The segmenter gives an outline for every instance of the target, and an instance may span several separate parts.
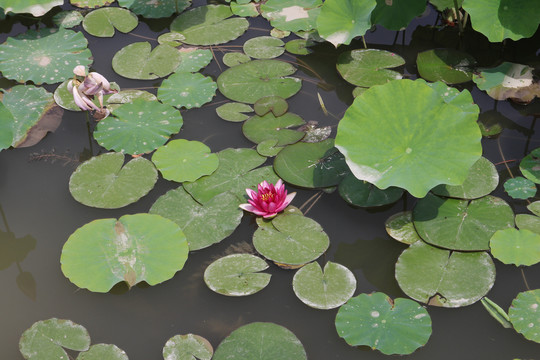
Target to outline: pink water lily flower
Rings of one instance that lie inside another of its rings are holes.
[[[271,218],[277,215],[281,211],[287,207],[296,195],[296,193],[292,193],[288,195],[284,185],[280,178],[275,185],[264,181],[258,185],[258,191],[255,191],[248,188],[246,191],[249,197],[248,203],[239,205],[241,209],[248,211],[265,218]]]

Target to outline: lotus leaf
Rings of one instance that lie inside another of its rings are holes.
[[[154,0],[150,1],[146,0],[119,0],[119,5],[128,8],[136,14],[148,18],[161,18],[168,17],[176,13],[180,13],[191,5],[191,0]]]
[[[4,77],[23,83],[30,80],[37,85],[44,83],[50,84],[64,81],[73,76],[73,68],[78,65],[88,65],[92,63],[90,51],[87,47],[87,41],[82,33],[66,29],[43,28],[37,31],[29,29],[26,33],[13,37],[8,37],[5,43],[0,45],[0,70]]]
[[[267,96],[257,100],[254,105],[254,109],[255,113],[259,116],[263,116],[270,112],[275,116],[278,117],[283,115],[287,112],[288,108],[288,104],[286,100],[278,96]]]
[[[301,131],[290,129],[292,127],[296,127],[305,124],[304,120],[296,114],[290,113],[277,117],[270,113],[263,116],[254,116],[244,122],[242,129],[244,135],[251,141],[258,144],[266,140],[277,139],[278,141],[276,145],[280,147],[286,145],[296,143],[304,137],[305,133]]]
[[[243,51],[249,56],[253,58],[260,59],[268,59],[275,58],[279,56],[284,53],[284,42],[277,38],[270,36],[259,36],[261,37],[252,38],[246,41],[243,46]]]
[[[505,181],[504,186],[505,191],[514,199],[527,199],[535,196],[537,191],[536,186],[534,182],[530,180],[520,176],[512,178]]]
[[[538,148],[533,150],[527,155],[522,159],[519,166],[522,173],[526,178],[540,185],[540,148]]]
[[[92,346],[86,351],[80,353],[76,360],[128,360],[128,357],[125,351],[112,344],[97,344]]]
[[[307,355],[299,339],[290,331],[284,327],[273,323],[255,322],[243,326],[235,330],[220,343],[214,354],[213,360],[274,360],[278,359],[297,360],[307,360]]]
[[[206,66],[211,62],[213,58],[212,51],[208,49],[185,48],[180,50],[181,61],[179,66],[175,70],[176,73],[181,72],[196,72],[202,69]]]
[[[198,335],[190,334],[184,335],[176,335],[170,338],[166,343],[163,349],[163,357],[167,360],[193,360],[197,359],[204,360],[211,360],[213,353],[213,348],[208,340]]]
[[[403,65],[405,61],[402,57],[392,52],[376,49],[362,49],[343,52],[338,58],[337,63],[337,68],[342,77],[347,81],[355,85],[365,87],[370,87],[376,85],[382,85],[392,80],[401,79],[402,75],[398,72],[387,69]]]
[[[397,31],[407,27],[407,26],[414,18],[423,14],[426,8],[426,1],[422,0],[400,1],[377,0],[377,5],[371,14],[371,24],[379,24],[387,29]]]
[[[393,215],[386,220],[385,225],[386,230],[389,235],[394,239],[401,242],[409,245],[421,239],[418,234],[414,226],[412,219],[412,211],[404,211]]]
[[[192,73],[176,72],[167,79],[163,81],[162,85],[159,87],[157,95],[158,99],[165,103],[178,108],[183,107],[187,109],[200,107],[206,103],[210,102],[214,96],[217,88],[216,84],[209,76],[205,76],[199,73]]]
[[[436,91],[422,81],[400,80],[373,87],[355,99],[339,123],[335,143],[337,148],[343,153],[350,169],[356,177],[374,184],[382,189],[392,186],[402,187],[416,197],[424,197],[430,189],[439,184],[459,185],[465,181],[470,168],[480,157],[482,152],[480,131],[476,122],[478,115],[462,111],[460,107],[445,102]]]
[[[228,98],[234,101],[244,102],[253,104],[262,97],[276,95],[286,99],[294,95],[300,90],[302,83],[299,78],[289,77],[297,70],[294,66],[288,63],[282,61],[271,59],[266,60],[255,60],[240,64],[228,69],[221,73],[217,80],[218,87],[221,93]]]
[[[526,338],[533,341],[540,343],[540,310],[538,310],[540,302],[540,289],[532,290],[519,293],[515,299],[513,300],[510,308],[508,314],[514,328]]]
[[[64,4],[64,0],[0,0],[0,8],[2,8],[6,14],[10,12],[15,13],[31,13],[34,17],[39,17],[45,14],[55,6],[60,6]]]
[[[521,230],[525,229],[529,230],[538,234],[540,234],[540,217],[535,215],[523,214],[517,214],[515,219],[516,225],[516,227],[520,229]]]
[[[456,84],[471,81],[473,75],[472,71],[476,61],[470,54],[453,49],[433,49],[419,53],[416,61],[419,74],[425,79],[429,81],[442,81],[447,84]]]
[[[403,292],[413,299],[430,305],[446,307],[459,307],[469,305],[481,299],[493,286],[495,279],[495,266],[490,256],[485,252],[461,252],[445,250],[429,245],[422,241],[417,241],[404,250],[398,259],[395,269],[395,275],[399,285]]]
[[[522,229],[518,230],[514,228],[509,228],[511,229],[500,230],[493,234],[490,241],[491,251],[494,257],[506,264],[514,264],[517,266],[523,265],[528,266],[533,265],[540,262],[540,234],[531,231],[526,229]]]
[[[316,20],[320,12],[320,8],[322,4],[322,0],[269,0],[261,5],[260,10],[263,16],[264,17],[269,20],[272,26],[279,29],[293,32],[302,30],[307,31],[316,28]]]
[[[92,11],[85,16],[82,24],[84,29],[90,34],[97,37],[111,37],[115,34],[115,29],[123,33],[127,33],[134,29],[138,24],[138,18],[131,11],[121,8],[112,8],[103,8]]]
[[[62,11],[53,16],[53,23],[59,27],[70,28],[74,27],[80,24],[83,19],[83,17],[79,11]]]
[[[426,309],[409,299],[399,298],[393,300],[383,293],[376,292],[371,294],[361,294],[352,298],[339,309],[335,322],[336,329],[340,337],[344,338],[347,343],[352,346],[367,345],[388,355],[393,354],[410,354],[420,347],[426,344],[431,334],[431,319]]]
[[[251,58],[247,55],[241,52],[231,52],[224,55],[222,60],[224,64],[230,67],[231,67],[251,61]]]
[[[132,79],[140,79],[145,80],[154,79],[167,76],[177,68],[181,61],[181,56],[178,50],[168,45],[159,45],[151,51],[151,44],[147,42],[138,42],[127,45],[117,52],[112,59],[112,66],[115,72],[122,76]]]
[[[379,189],[374,185],[365,181],[357,179],[353,174],[349,174],[343,178],[339,185],[339,193],[341,197],[351,205],[362,207],[373,207],[380,206],[396,202],[404,193],[403,189],[394,187],[390,187],[384,190]]]
[[[216,108],[216,112],[219,117],[224,120],[234,122],[240,122],[244,121],[250,117],[244,113],[253,111],[253,109],[250,105],[242,103],[233,102],[231,103],[227,103],[220,106]]]
[[[125,215],[118,219],[98,219],[86,224],[75,231],[64,244],[60,261],[62,270],[65,276],[77,286],[96,292],[108,292],[116,283],[125,281],[130,287],[142,281],[146,281],[150,285],[155,285],[173,277],[176,272],[182,269],[188,256],[188,245],[182,230],[172,221],[155,214]]]
[[[436,91],[443,100],[448,104],[454,105],[460,108],[463,113],[472,114],[477,117],[479,113],[479,107],[475,104],[470,92],[467,90],[460,91],[455,88],[451,87],[440,81],[437,81],[432,83],[426,82],[422,79],[418,79],[417,82],[424,83]]]

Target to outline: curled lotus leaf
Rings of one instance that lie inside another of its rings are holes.
[[[18,0],[0,0],[0,6],[6,14],[10,12],[15,13],[31,13],[35,17],[39,17],[45,14],[55,6],[60,6],[64,4],[64,0],[24,0],[26,1]]]

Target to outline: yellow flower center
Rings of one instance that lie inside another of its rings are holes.
[[[272,193],[266,193],[261,195],[261,199],[265,202],[268,202],[273,200],[274,196],[274,194]]]

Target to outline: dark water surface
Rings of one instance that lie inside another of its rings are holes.
[[[212,247],[191,253],[185,267],[170,280],[156,286],[137,286],[128,291],[122,284],[105,295],[78,289],[63,276],[59,262],[62,247],[69,236],[78,228],[94,219],[115,217],[147,211],[158,197],[178,185],[160,179],[153,190],[137,203],[118,210],[101,210],[87,207],[73,200],[68,189],[69,177],[81,160],[106,151],[89,138],[85,114],[66,111],[59,129],[32,148],[3,150],[0,155],[0,359],[22,359],[17,347],[20,335],[35,322],[53,317],[69,319],[87,328],[94,343],[112,343],[125,350],[131,360],[158,360],[166,340],[177,334],[194,333],[207,338],[215,348],[231,331],[249,322],[266,321],[283,325],[296,334],[306,349],[309,359],[383,359],[389,357],[365,347],[355,348],[348,346],[336,333],[334,322],[337,310],[322,311],[309,308],[297,299],[292,290],[293,272],[271,266],[268,271],[272,276],[269,286],[255,295],[239,298],[222,296],[209,290],[203,282],[203,273],[208,264],[231,251],[232,244],[248,247],[256,227],[253,216],[245,215],[241,224],[230,237]],[[345,265],[355,272],[358,283],[356,294],[381,291],[393,297],[404,297],[394,278],[394,263],[405,246],[388,237],[383,222],[396,212],[411,208],[415,200],[410,197],[380,209],[364,209],[350,207],[335,193],[322,195],[307,215],[320,223],[330,238],[332,244],[320,263],[330,260]],[[428,307],[433,323],[433,333],[427,345],[406,358],[423,360],[446,359],[540,359],[540,345],[526,340],[513,330],[501,327],[478,303],[459,309]],[[342,47],[337,51],[327,44],[318,45],[316,53],[301,59],[319,74],[332,89],[317,86],[318,80],[312,72],[301,67],[296,75],[306,80],[300,93],[288,100],[291,111],[308,120],[316,120],[321,125],[335,125],[352,100],[352,87],[339,78],[334,65],[337,54],[343,50],[362,47],[358,40],[349,47]],[[519,160],[533,149],[540,146],[540,128],[534,117],[520,114],[521,108],[506,102],[496,103],[470,83],[463,86],[471,90],[483,113],[494,109],[509,119],[514,128],[505,129],[500,139],[484,139],[485,156],[495,163],[503,161],[497,143],[499,141],[506,159]],[[176,138],[204,141],[214,152],[230,147],[254,147],[241,133],[241,124],[223,121],[215,114],[215,107],[227,99],[218,94],[212,103],[200,109],[182,111],[184,126]],[[381,29],[366,35],[369,47],[391,49],[408,60],[404,72],[414,78],[416,53],[430,42],[429,30],[419,38],[412,35],[416,26],[436,23],[436,14],[432,10],[409,27],[404,36],[405,46],[400,33],[397,45],[392,45],[397,33]],[[122,78],[113,72],[110,64],[113,55],[126,44],[143,40],[128,34],[118,34],[112,39],[100,39],[87,35],[95,60],[92,68],[124,88],[157,85],[159,81],[135,81]],[[518,292],[527,290],[520,269],[496,261],[497,279],[488,296],[506,310]],[[486,64],[499,58],[489,56],[491,50],[510,61],[523,62],[537,58],[539,34],[535,38],[484,51]],[[166,32],[167,23],[163,20],[141,23],[132,33],[157,38],[158,33]],[[540,264],[523,269],[530,289],[540,288]],[[16,23],[11,27],[7,18],[0,28],[0,41],[25,31],[25,27]],[[510,202],[517,213],[526,213],[525,202],[509,201],[500,184],[495,194]],[[300,206],[317,191],[288,188],[299,193],[292,204]],[[268,34],[268,30],[251,30],[233,44],[242,44],[247,38]],[[217,78],[220,70],[214,61],[203,73]],[[318,103],[317,92],[321,95],[331,116],[325,116]],[[250,20],[254,27],[268,29],[268,25],[260,18]],[[503,164],[497,166],[501,174],[501,184],[508,175]],[[515,176],[519,172],[514,162],[510,164]],[[284,54],[283,59],[295,61],[293,56]],[[4,87],[13,85],[2,80]],[[51,92],[56,85],[47,87]]]

